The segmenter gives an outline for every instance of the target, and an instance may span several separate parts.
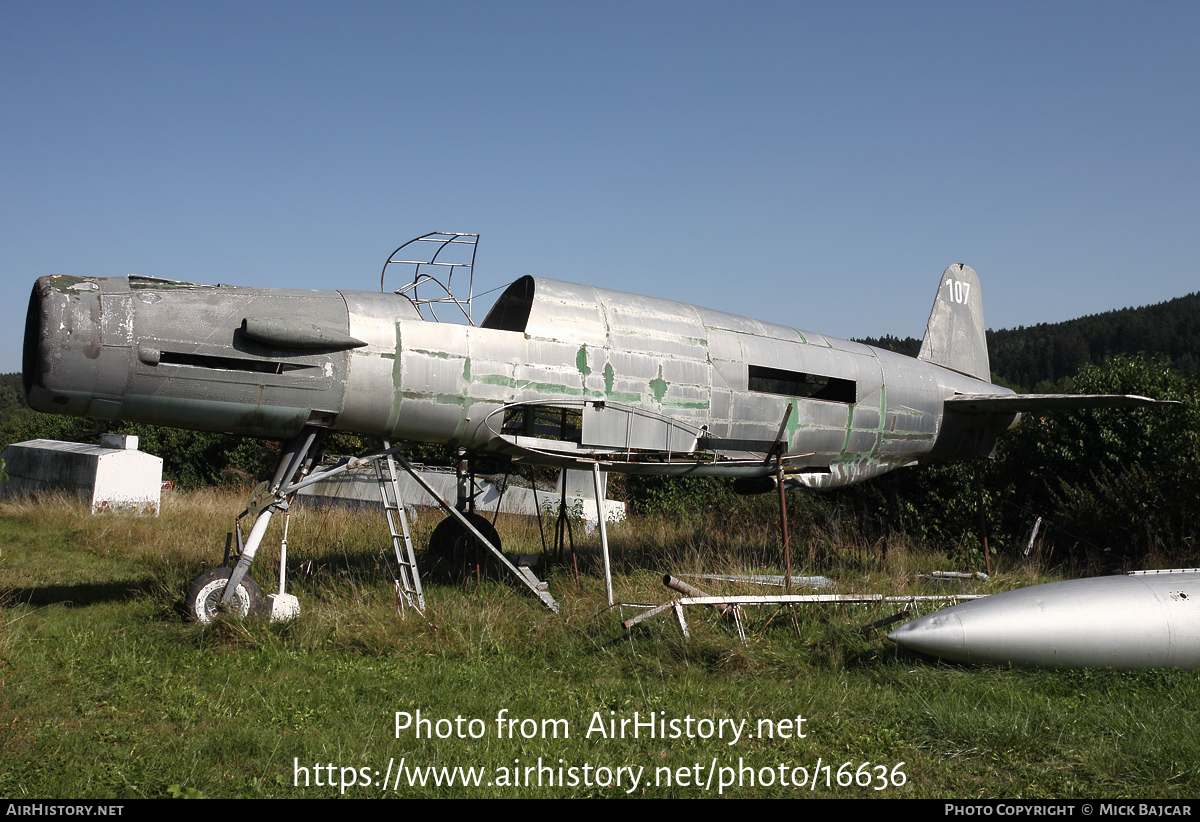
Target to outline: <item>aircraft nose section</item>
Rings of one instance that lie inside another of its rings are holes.
[[[966,661],[964,629],[958,614],[952,608],[924,616],[907,623],[888,634],[888,638],[906,649],[931,656],[960,661]]]
[[[132,308],[129,304],[128,283],[123,279],[53,276],[40,278],[33,287],[28,308],[23,350],[23,380],[30,407],[43,412],[113,418],[119,410],[128,377],[132,326]]]

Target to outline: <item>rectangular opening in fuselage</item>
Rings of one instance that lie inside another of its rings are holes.
[[[849,404],[856,402],[857,385],[855,381],[822,375],[810,374],[761,366],[749,365],[748,390],[755,392]]]
[[[158,361],[163,364],[214,370],[272,374],[281,374],[314,369],[313,365],[227,357],[163,351]]]
[[[580,443],[582,432],[582,410],[577,407],[562,407],[539,405],[515,405],[505,409],[502,433],[506,434],[567,442]]]

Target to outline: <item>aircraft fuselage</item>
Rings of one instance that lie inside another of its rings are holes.
[[[23,371],[30,403],[36,410],[274,438],[292,438],[307,424],[393,439],[449,444],[473,451],[496,451],[551,464],[602,461],[606,470],[751,476],[774,473],[766,457],[779,442],[790,483],[828,488],[869,478],[920,459],[987,455],[1016,414],[973,415],[969,428],[943,407],[949,396],[1012,393],[988,382],[929,362],[818,334],[674,302],[527,276],[512,284],[479,327],[426,321],[407,298],[387,293],[288,290],[199,285],[147,278],[42,277],[33,288],[27,322]]]

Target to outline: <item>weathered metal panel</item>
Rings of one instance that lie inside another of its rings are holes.
[[[592,287],[539,278],[534,278],[535,287],[533,303],[524,332],[531,338],[554,339],[568,335],[578,343],[594,346],[604,346],[608,341],[607,326],[597,296],[598,289]]]
[[[418,311],[408,300],[389,294],[354,291],[340,291],[347,308],[349,335],[366,342],[367,346],[351,350],[348,359],[347,385],[337,422],[339,426],[352,431],[381,433],[393,430],[399,415],[401,402],[400,373],[402,362],[397,356],[400,340],[400,319],[420,320]]]
[[[733,392],[726,390],[713,388],[710,393],[710,404],[708,417],[711,430],[715,433],[717,426],[727,426],[732,417],[733,411]]]
[[[695,310],[700,320],[706,328],[730,331],[738,334],[789,341],[805,341],[806,333],[793,328],[774,324],[696,306]]]
[[[985,381],[990,380],[990,374],[980,285],[975,270],[961,264],[948,266],[943,274],[928,322],[918,359]]]
[[[745,363],[745,354],[740,335],[729,331],[709,328],[706,332],[708,340],[709,357],[715,362],[720,361],[727,361],[737,363]],[[730,387],[734,387],[731,383]]]
[[[655,451],[691,452],[695,449],[698,431],[669,418],[630,406],[611,404],[587,403],[583,409],[583,445],[593,447]]]
[[[907,455],[911,458],[920,456],[932,448],[941,417],[941,399],[937,382],[931,370],[914,367],[914,359],[890,352],[877,351],[876,356],[882,369],[882,377],[886,385],[886,405],[884,422],[877,454],[881,456],[890,455]]]
[[[609,351],[609,361],[612,365],[618,380],[629,381],[636,385],[634,389],[640,394],[650,394],[649,382],[659,377],[659,372],[662,367],[662,360],[642,353],[635,353],[617,349]],[[626,387],[621,390],[631,390],[628,382]]]

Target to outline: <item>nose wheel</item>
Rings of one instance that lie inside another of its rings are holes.
[[[233,569],[228,567],[222,567],[209,570],[197,578],[189,589],[185,601],[187,616],[193,621],[206,624],[212,622],[222,611],[220,604]],[[224,612],[241,617],[262,614],[264,607],[264,600],[260,587],[247,576],[242,579]]]

